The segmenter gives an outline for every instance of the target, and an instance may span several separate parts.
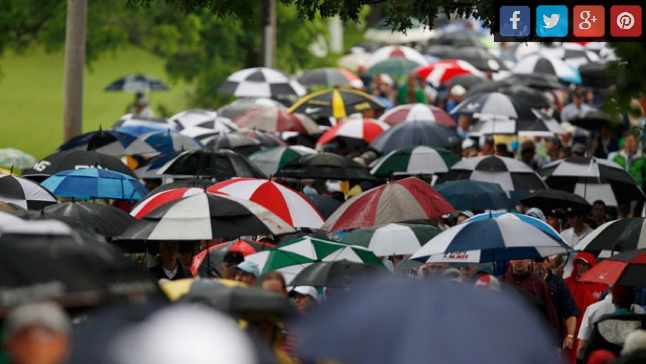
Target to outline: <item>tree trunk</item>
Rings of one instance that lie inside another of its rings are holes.
[[[65,60],[64,103],[63,119],[64,125],[63,142],[82,133],[83,119],[83,82],[85,58],[86,40],[86,31],[88,0],[68,0],[66,30]]]
[[[276,29],[276,4],[275,0],[260,0],[260,34],[261,38],[259,63],[265,67],[270,68],[275,68]]]

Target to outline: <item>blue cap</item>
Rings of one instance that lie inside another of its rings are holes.
[[[244,272],[252,274],[257,278],[260,276],[260,272],[259,268],[257,264],[250,261],[244,261],[239,264],[231,268],[234,269],[238,269],[244,271]]]

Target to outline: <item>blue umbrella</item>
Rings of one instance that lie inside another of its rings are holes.
[[[560,363],[553,339],[544,323],[511,292],[494,292],[444,281],[426,280],[405,280],[401,278],[390,277],[376,280],[361,287],[355,288],[351,293],[332,295],[326,303],[309,312],[296,326],[299,343],[299,355],[304,362],[315,362],[319,359],[333,359],[340,362],[358,364],[393,363],[420,364],[435,363],[469,363],[488,364],[511,363],[534,364],[555,364]]]
[[[188,136],[177,133],[172,133],[169,129],[165,131],[158,131],[141,135],[139,138],[157,151],[162,153],[191,150],[195,150],[204,148],[203,144],[195,139]]]
[[[431,121],[426,121],[414,120],[401,123],[387,130],[374,139],[370,146],[384,154],[386,154],[394,150],[406,147],[422,145],[437,148],[445,148],[451,150],[462,141],[456,132],[455,128],[447,127]]]
[[[70,170],[59,172],[49,177],[40,184],[49,190],[55,195],[59,197],[71,197],[83,199],[105,199],[128,200],[140,200],[147,192],[146,188],[137,179],[121,173],[103,169],[91,168],[86,169]]]
[[[125,126],[121,126],[113,130],[115,131],[131,135],[136,137],[142,134],[165,131],[169,130],[174,133],[178,133],[178,131],[169,127],[165,128],[162,126],[138,125],[129,125]]]
[[[473,210],[506,209],[513,207],[513,203],[507,196],[505,192],[498,183],[493,183],[470,180],[456,180],[445,182],[434,186],[435,190],[439,193],[457,210]]]
[[[72,138],[59,147],[58,151],[85,150],[95,151],[104,154],[115,156],[145,154],[150,154],[157,153],[154,148],[146,144],[135,136],[114,130],[101,130],[86,133]]]
[[[513,219],[522,221],[533,225],[542,230],[546,233],[556,238],[560,238],[560,234],[551,226],[545,222],[541,220],[531,216],[522,214],[506,212],[495,212],[491,213],[487,213],[476,215],[466,221],[470,222],[494,218],[495,219]]]

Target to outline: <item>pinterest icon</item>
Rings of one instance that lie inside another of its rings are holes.
[[[611,29],[611,35],[614,37],[640,37],[642,33],[642,11],[641,6],[635,5],[626,5],[622,6],[612,6],[611,9],[609,22]]]

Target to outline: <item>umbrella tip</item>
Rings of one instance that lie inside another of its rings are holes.
[[[10,175],[13,176],[13,171],[14,167],[13,163],[10,168]]]

